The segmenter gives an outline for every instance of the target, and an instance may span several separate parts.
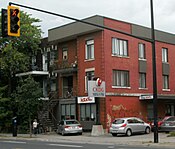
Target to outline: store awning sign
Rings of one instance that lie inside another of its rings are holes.
[[[79,97],[77,98],[78,100],[79,105],[80,104],[91,103],[95,103],[95,98],[94,97],[90,97],[86,96],[88,97]]]
[[[153,99],[153,95],[142,95],[138,98],[141,100],[149,100]]]

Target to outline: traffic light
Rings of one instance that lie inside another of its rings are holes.
[[[7,37],[8,35],[8,27],[7,14],[7,9],[2,9],[1,12],[1,27],[2,37]]]
[[[11,36],[20,36],[20,12],[18,7],[10,6],[8,6],[8,35]]]

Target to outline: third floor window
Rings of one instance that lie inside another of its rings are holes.
[[[166,48],[162,48],[162,62],[168,62],[168,49]]]
[[[146,59],[145,50],[145,44],[141,43],[139,43],[139,48],[138,46],[139,50],[139,59]]]
[[[86,40],[85,51],[85,59],[88,60],[94,59],[94,40],[88,40],[87,42]]]
[[[128,56],[128,42],[125,40],[120,39],[116,38],[112,38],[112,54],[115,55],[120,56],[124,56],[124,57]]]

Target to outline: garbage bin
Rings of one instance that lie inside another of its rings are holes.
[[[13,117],[12,120],[12,133],[13,137],[16,137],[17,135],[17,117]]]

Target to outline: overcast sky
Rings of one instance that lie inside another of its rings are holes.
[[[26,5],[32,7],[60,14],[73,17],[73,18],[80,19],[86,18],[95,15],[100,15],[108,17],[115,19],[124,21],[148,27],[150,27],[150,0],[0,0],[0,4],[1,8],[7,8],[9,2],[17,3],[22,5]],[[175,0],[153,0],[154,10],[154,19],[155,29],[157,29],[171,33],[175,34]],[[43,37],[46,37],[48,34],[48,29],[50,29],[73,21],[67,19],[58,17],[43,13],[20,7],[20,9],[27,12],[32,15],[32,17],[38,18],[42,21],[41,24],[42,31],[44,32]]]

